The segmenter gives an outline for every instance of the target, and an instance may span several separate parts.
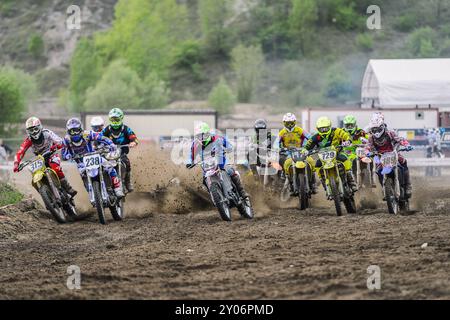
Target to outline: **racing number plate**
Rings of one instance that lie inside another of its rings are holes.
[[[96,155],[92,155],[84,157],[83,160],[84,164],[86,168],[87,169],[99,167],[102,162],[102,160],[99,154],[94,154]]]
[[[360,147],[356,149],[356,152],[357,156],[361,158],[366,156],[365,151],[365,149],[364,148],[360,148]]]
[[[384,153],[381,158],[381,162],[384,167],[393,167],[397,165],[397,157],[396,153]]]
[[[44,166],[45,165],[43,160],[39,159],[30,164],[30,171],[33,173],[43,168]]]
[[[333,160],[336,156],[336,151],[324,151],[319,153],[319,158],[324,161],[328,161]]]

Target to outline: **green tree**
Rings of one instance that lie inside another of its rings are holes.
[[[141,109],[158,108],[164,107],[169,103],[170,90],[167,86],[166,82],[158,77],[157,73],[150,73],[143,82],[143,93],[142,95],[143,99],[140,105]]]
[[[101,77],[102,67],[102,61],[93,40],[85,38],[82,38],[78,43],[70,63],[70,79],[68,99],[71,109],[75,111],[82,111],[85,102],[87,89],[94,86]]]
[[[96,42],[102,53],[109,61],[119,58],[126,60],[128,66],[138,73],[141,78],[145,78],[150,72],[156,72],[158,76],[164,79],[168,77],[169,69],[176,61],[177,48],[188,39],[187,16],[187,11],[184,5],[178,4],[176,0],[119,0],[115,8],[115,18],[112,28],[106,32],[97,35]]]
[[[233,1],[227,0],[199,0],[198,14],[200,19],[202,34],[207,51],[213,54],[225,55],[226,56],[231,48],[232,44],[231,40],[232,32],[226,24],[231,17],[232,12],[231,7]]]
[[[37,34],[33,34],[29,39],[28,46],[28,50],[31,55],[35,58],[39,58],[43,55],[45,48],[44,41],[41,35]]]
[[[231,54],[232,58],[232,68],[235,73],[237,82],[237,97],[239,102],[245,103],[250,102],[254,91],[261,78],[264,65],[264,57],[261,48],[258,46],[251,46],[247,47],[240,45],[233,49]]]
[[[303,55],[307,55],[311,48],[312,41],[315,29],[315,24],[318,19],[318,15],[317,8],[316,4],[314,0],[292,0],[292,9],[289,15],[289,29],[292,40],[295,42],[300,49]]]
[[[219,82],[211,91],[209,95],[208,100],[209,105],[219,112],[221,114],[226,114],[232,112],[232,107],[236,104],[236,99],[232,91],[223,77],[221,77]]]
[[[18,69],[8,66],[2,66],[0,69],[0,74],[3,74],[15,80],[15,81],[19,87],[22,96],[24,100],[25,106],[35,100],[38,94],[37,82],[34,76],[20,69]]]
[[[25,103],[24,98],[21,91],[20,85],[14,77],[9,74],[4,72],[0,72],[0,135],[4,136],[8,136],[12,135],[15,131],[9,125],[20,121],[23,112],[25,108]]]
[[[408,38],[406,46],[406,50],[410,52],[414,57],[426,57],[427,55],[431,55],[430,57],[436,56],[438,51],[437,52],[438,44],[438,35],[436,31],[429,27],[420,28],[415,30]]]
[[[327,72],[326,77],[325,92],[325,96],[330,99],[340,102],[344,102],[351,96],[352,90],[352,85],[350,81],[346,71],[343,66],[339,65],[335,65],[330,68]]]
[[[135,109],[140,107],[142,102],[142,97],[143,87],[142,82],[136,72],[126,65],[126,62],[122,60],[118,60],[111,63],[106,69],[101,79],[96,86],[87,90],[85,108],[88,111],[106,110],[114,106],[125,108]]]

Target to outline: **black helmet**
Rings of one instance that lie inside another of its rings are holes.
[[[259,119],[255,121],[254,128],[256,130],[267,129],[267,124],[265,120],[263,119]]]

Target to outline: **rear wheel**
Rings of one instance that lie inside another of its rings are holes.
[[[388,210],[390,214],[397,214],[399,209],[399,205],[397,200],[395,196],[395,191],[394,182],[391,178],[387,178],[385,182],[384,189],[385,187],[385,197],[387,202]]]
[[[227,204],[224,200],[224,196],[222,195],[222,191],[220,187],[217,183],[213,183],[211,186],[210,191],[214,200],[214,204],[215,203],[218,210],[221,218],[225,221],[231,221],[231,215],[230,210]]]
[[[307,180],[307,176],[303,173],[301,173],[297,175],[299,190],[299,200],[300,210],[304,210],[310,207],[310,199],[309,195],[307,191],[307,185],[308,181]]]
[[[63,210],[58,204],[53,193],[48,185],[45,184],[40,187],[39,192],[47,209],[49,210],[57,222],[61,223],[65,223],[67,222],[66,217]]]
[[[106,224],[105,211],[104,207],[103,206],[103,202],[101,190],[101,186],[99,181],[93,181],[92,186],[93,184],[93,189],[95,201],[95,204],[97,211],[100,223],[102,224]]]
[[[335,177],[331,176],[329,179],[330,186],[334,203],[335,205],[337,216],[341,216],[342,214],[342,209],[341,204],[339,191],[336,182]]]

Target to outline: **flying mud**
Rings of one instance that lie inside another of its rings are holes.
[[[296,209],[296,200],[283,203],[275,196],[264,192],[245,179],[256,208],[256,218],[250,221],[240,218],[238,212],[233,212],[234,222],[224,223],[209,203],[208,196],[201,188],[200,172],[173,165],[161,151],[148,149],[132,159],[137,192],[126,200],[126,219],[121,222],[108,221],[106,226],[100,225],[94,211],[90,207],[75,171],[70,169],[68,174],[80,192],[77,203],[86,217],[80,221],[59,226],[35,200],[29,199],[16,206],[1,208],[0,214],[0,299],[298,299],[446,299],[450,298],[450,193],[447,180],[438,178],[429,180],[416,176],[413,183],[414,197],[410,214],[389,215],[377,189],[358,196],[360,214],[337,217],[331,203],[325,200],[322,193],[315,196],[312,208],[302,212]],[[81,290],[69,290],[67,286],[67,268],[73,265],[79,266],[81,271]],[[368,290],[368,266],[377,265],[381,271],[381,289]],[[29,177],[24,174],[17,179],[17,185],[33,195],[28,186]]]

